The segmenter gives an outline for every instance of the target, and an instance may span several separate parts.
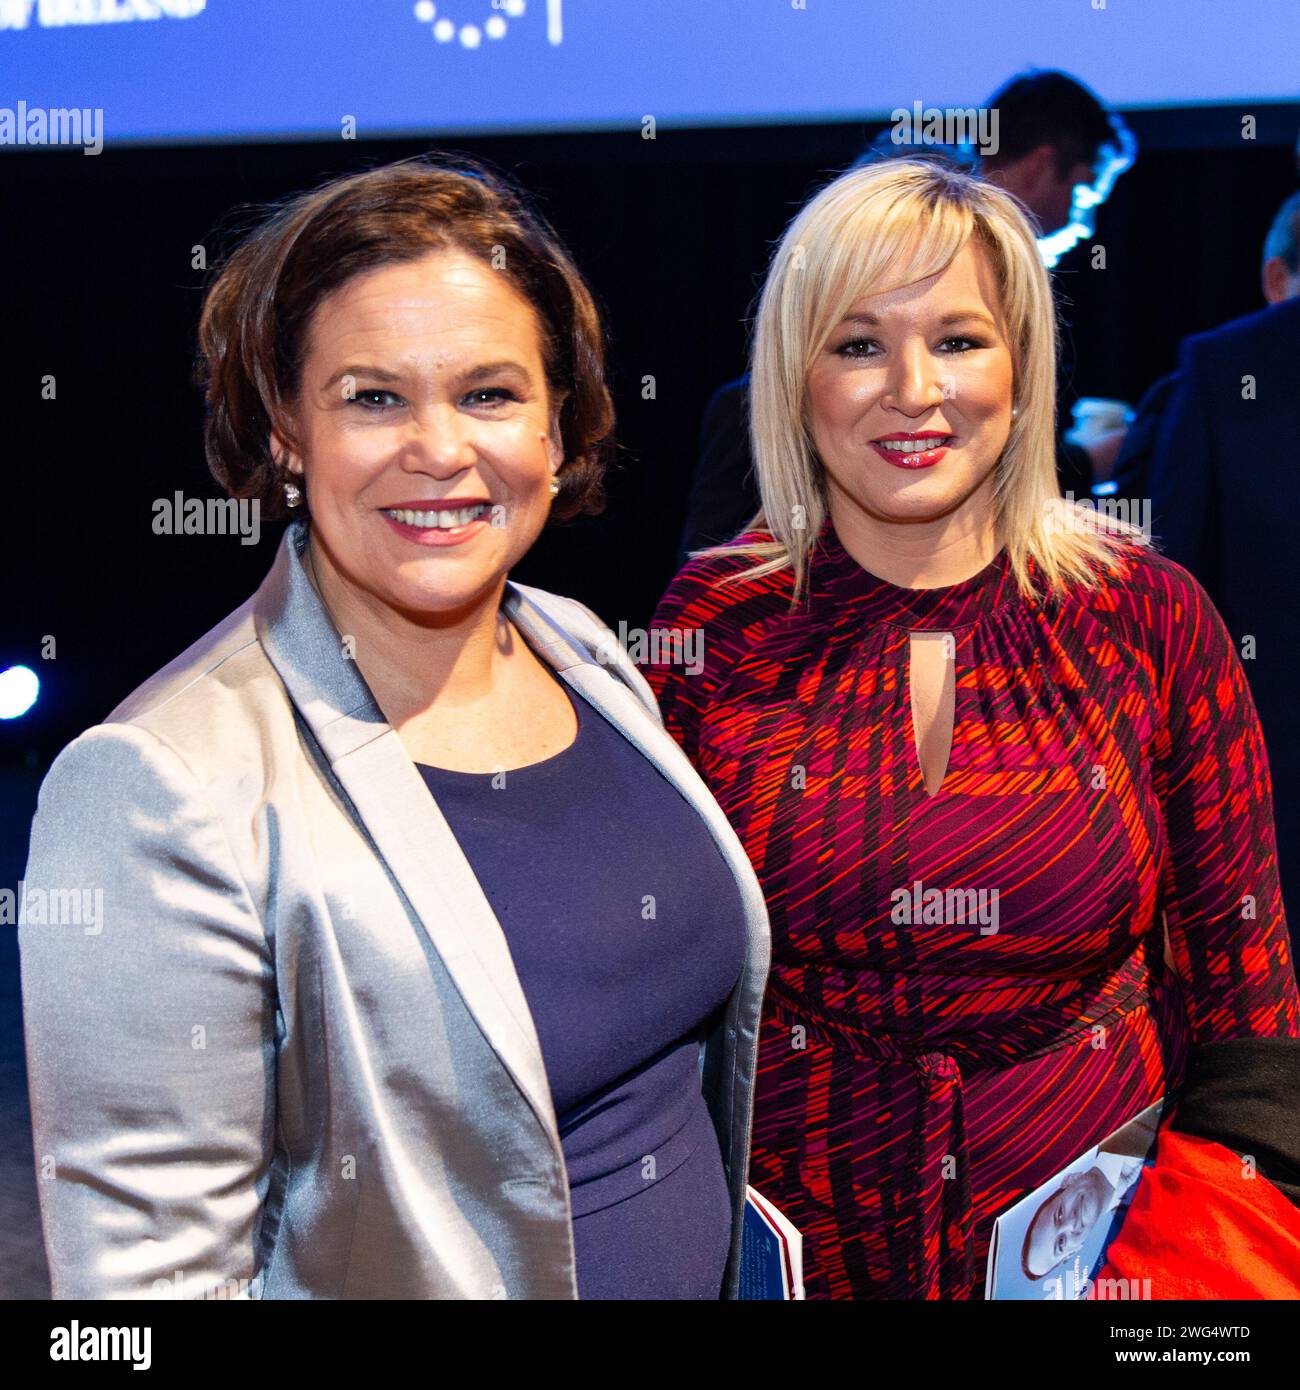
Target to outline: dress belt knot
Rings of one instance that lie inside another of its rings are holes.
[[[1150,1004],[1150,979],[1136,980],[1119,1000],[1098,1014],[1068,1020],[1026,1017],[1021,1037],[1008,1039],[1006,1029],[975,1030],[952,1040],[951,1050],[919,1050],[905,1039],[828,1020],[786,996],[780,981],[769,978],[767,1004],[771,1017],[786,1028],[800,1027],[809,1038],[885,1062],[909,1067],[916,1081],[918,1122],[909,1144],[907,1181],[913,1186],[909,1268],[896,1269],[882,1297],[954,1300],[969,1299],[975,1290],[973,1219],[960,1055],[968,1070],[1014,1063],[1082,1040],[1100,1023],[1110,1023],[1124,1013]]]
[[[942,1052],[928,1052],[920,1055],[916,1060],[919,1069],[939,1081],[946,1081],[961,1078],[955,1057]]]

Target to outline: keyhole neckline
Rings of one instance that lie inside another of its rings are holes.
[[[956,650],[960,643],[959,634],[916,629],[910,632],[902,646],[902,660],[904,699],[905,735],[910,750],[910,767],[919,782],[923,802],[930,803],[939,799],[951,782],[953,754],[955,746],[960,684],[957,678]],[[951,656],[944,654],[936,721],[942,720],[949,678],[952,683],[952,706],[946,732],[946,749],[942,771],[933,793],[927,785],[915,701],[913,635],[921,635],[938,645],[944,637],[951,637],[954,649]]]

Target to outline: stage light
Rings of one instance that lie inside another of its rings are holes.
[[[0,718],[5,720],[17,718],[27,713],[35,704],[39,691],[39,679],[30,668],[21,665],[8,668],[0,673]]]

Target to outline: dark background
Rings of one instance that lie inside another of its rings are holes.
[[[513,577],[580,597],[612,624],[644,625],[671,575],[703,406],[713,388],[744,370],[749,316],[771,248],[806,196],[855,157],[878,127],[853,124],[663,132],[652,142],[635,132],[445,140],[110,150],[94,158],[75,150],[6,150],[0,160],[0,262],[4,267],[3,389],[7,472],[3,489],[4,622],[0,626],[0,667],[22,660],[42,676],[42,700],[30,716],[0,726],[0,762],[43,768],[60,748],[247,597],[269,569],[280,527],[266,527],[257,548],[229,536],[154,536],[152,504],[158,497],[220,495],[203,462],[201,398],[189,380],[205,272],[190,268],[195,245],[206,247],[209,267],[258,205],[344,172],[435,148],[472,154],[515,176],[535,197],[592,283],[607,315],[620,442],[605,515],[549,529]],[[1107,268],[1092,270],[1087,242],[1058,267],[1076,357],[1075,390],[1136,401],[1149,382],[1174,367],[1180,337],[1263,307],[1258,276],[1262,238],[1277,207],[1298,184],[1294,151],[1300,106],[1253,107],[1259,138],[1241,139],[1241,110],[1220,108],[1126,114],[1141,151],[1098,214],[1096,241],[1106,246]],[[656,377],[657,399],[642,400],[642,376]],[[39,656],[45,634],[57,638],[56,660]],[[58,398],[41,400],[42,378],[54,375]]]
[[[549,529],[514,577],[584,599],[610,624],[644,625],[672,572],[703,406],[712,389],[745,368],[747,321],[771,248],[805,197],[858,154],[877,127],[841,125],[661,132],[652,143],[635,132],[415,142],[110,150],[95,158],[67,150],[0,151],[4,480],[0,510],[0,668],[23,661],[42,676],[42,700],[28,717],[0,724],[0,886],[16,885],[22,875],[37,786],[57,750],[249,596],[270,566],[280,527],[269,527],[256,548],[231,537],[155,536],[151,528],[155,498],[220,495],[203,464],[201,403],[190,377],[204,274],[191,268],[193,246],[205,245],[212,266],[225,243],[216,230],[249,222],[249,206],[285,196],[339,173],[436,148],[478,155],[519,178],[567,242],[607,311],[621,453],[609,479],[610,506],[603,516]],[[1300,107],[1254,107],[1259,138],[1243,142],[1238,109],[1125,113],[1142,151],[1097,217],[1107,268],[1092,270],[1086,243],[1058,267],[1076,360],[1075,391],[1132,400],[1175,363],[1179,338],[1262,307],[1258,276],[1262,238],[1278,206],[1298,185],[1294,150]],[[39,1229],[22,1045],[15,931],[0,937],[0,1298],[49,1296]],[[656,377],[657,399],[641,399],[642,376]],[[41,400],[42,378],[55,377],[56,400]],[[56,659],[40,658],[45,636],[57,639]]]

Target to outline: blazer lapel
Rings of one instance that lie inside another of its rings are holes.
[[[307,539],[307,522],[292,522],[273,567],[254,599],[254,624],[264,647],[362,824],[445,964],[467,1006],[558,1145],[555,1114],[534,1024],[502,929],[458,842],[397,734],[386,721],[354,662],[343,654],[341,639],[308,579],[300,558]],[[767,915],[762,888],[734,830],[685,755],[632,690],[567,634],[559,621],[544,609],[545,595],[507,581],[502,607],[532,648],[572,687],[622,732],[704,817],[741,890],[749,929],[751,977],[765,977],[767,966]]]
[[[254,599],[254,626],[290,697],[320,747],[361,824],[433,944],[471,1013],[558,1145],[555,1115],[536,1032],[503,932],[458,842],[397,734],[386,721],[354,662],[343,653],[341,639],[305,573],[300,556],[307,539],[307,522],[294,521],[285,535],[274,565]]]

